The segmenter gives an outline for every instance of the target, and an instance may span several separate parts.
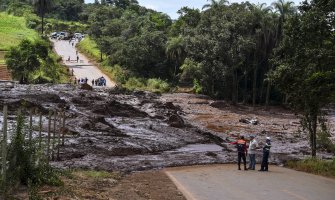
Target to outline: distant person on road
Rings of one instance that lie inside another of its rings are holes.
[[[268,171],[268,160],[271,146],[271,142],[270,137],[266,137],[266,142],[263,148],[263,155],[262,159],[261,168],[259,171]]]
[[[247,146],[246,142],[244,138],[244,136],[240,136],[240,138],[235,142],[229,143],[231,144],[235,144],[238,152],[238,170],[241,170],[240,166],[241,162],[241,159],[243,159],[244,166],[244,170],[247,170],[246,163]]]
[[[95,82],[93,78],[91,82],[92,84],[92,86],[94,86],[94,82]]]
[[[251,140],[249,144],[248,152],[249,156],[249,168],[247,169],[255,170],[256,161],[255,157],[256,149],[258,148],[258,144],[255,138],[256,137],[252,135],[250,136]]]
[[[77,64],[79,60],[79,56],[77,56]]]

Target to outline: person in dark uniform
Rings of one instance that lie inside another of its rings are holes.
[[[262,159],[261,168],[259,171],[268,171],[268,160],[271,146],[271,142],[270,137],[266,137],[266,142],[263,148],[263,155]]]
[[[241,158],[243,160],[244,168],[244,170],[248,170],[246,166],[246,162],[247,148],[246,142],[244,138],[244,136],[240,136],[240,137],[236,142],[232,142],[231,144],[235,144],[238,152],[238,170],[241,170],[240,166],[241,162]]]

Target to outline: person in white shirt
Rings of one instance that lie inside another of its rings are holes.
[[[251,139],[248,150],[249,156],[249,168],[247,169],[254,170],[255,170],[256,161],[255,157],[256,149],[258,148],[258,144],[255,138],[255,136],[251,135],[253,136],[250,136]]]

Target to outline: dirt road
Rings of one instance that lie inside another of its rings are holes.
[[[238,200],[242,199],[257,200],[266,200],[270,199],[279,200],[314,200],[318,199],[327,200],[333,200],[335,195],[335,180],[323,177],[305,173],[292,170],[281,167],[270,166],[270,172],[246,171],[238,171],[235,165],[214,165],[210,166],[186,167],[167,169],[166,173],[184,195],[187,199],[194,200]]]
[[[70,73],[73,69],[74,76],[78,79],[84,78],[88,78],[88,84],[92,84],[92,79],[97,79],[103,76],[106,80],[106,86],[109,87],[114,87],[115,83],[110,79],[102,72],[95,66],[89,62],[89,61],[84,55],[80,53],[76,54],[77,52],[75,47],[76,41],[72,46],[72,41],[70,44],[68,40],[52,40],[56,53],[62,57],[63,59],[64,64],[69,67],[70,71]],[[77,61],[77,54],[79,58],[78,63]],[[70,61],[67,60],[70,58]]]

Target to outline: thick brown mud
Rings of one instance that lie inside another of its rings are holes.
[[[299,127],[298,119],[291,112],[277,108],[272,108],[266,111],[258,107],[255,111],[243,106],[233,107],[223,102],[216,102],[205,96],[185,94],[171,94],[159,95],[147,92],[134,92],[128,94],[111,89],[96,88],[92,91],[81,90],[71,85],[18,85],[14,87],[0,87],[0,107],[6,103],[9,107],[9,132],[13,132],[17,110],[23,104],[25,108],[21,111],[27,115],[30,108],[34,108],[43,113],[43,130],[42,135],[46,138],[48,121],[47,116],[48,111],[66,109],[65,145],[60,147],[60,158],[52,162],[53,166],[61,168],[79,168],[105,170],[135,171],[176,166],[217,163],[231,163],[236,161],[236,154],[234,146],[228,143],[240,133],[247,135],[256,134],[261,145],[265,136],[271,136],[273,143],[271,162],[279,164],[289,159],[301,159],[310,153],[307,136]],[[240,122],[241,118],[258,120],[256,125]],[[38,136],[38,129],[34,126],[34,138]],[[322,157],[332,157],[332,155],[321,153]],[[34,116],[34,124],[38,124],[38,117]],[[2,126],[2,112],[0,118],[0,129]],[[262,152],[258,153],[258,161]]]

